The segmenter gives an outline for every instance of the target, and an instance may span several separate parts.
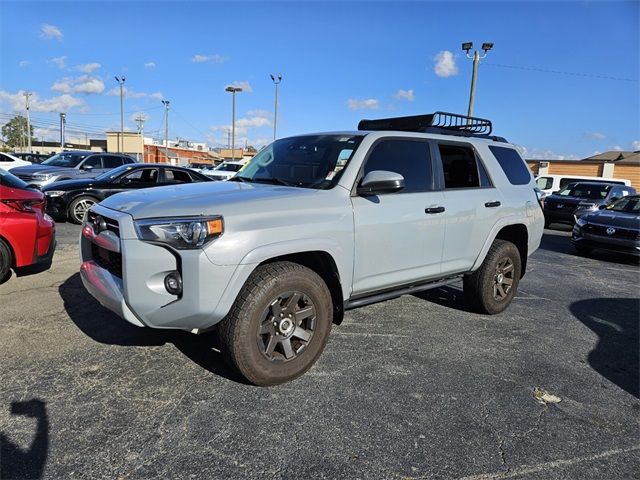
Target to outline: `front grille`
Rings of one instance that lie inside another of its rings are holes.
[[[26,181],[30,181],[34,178],[30,175],[26,175],[22,174],[24,175],[15,175],[22,180]]]
[[[640,240],[640,231],[636,230],[623,228],[600,225],[588,223],[582,229],[589,234],[601,236],[609,238],[613,238],[633,240],[637,241]],[[613,234],[608,234],[607,231],[610,227],[616,230]]]
[[[120,230],[117,220],[111,219],[107,217],[102,216],[107,226],[107,230],[108,230],[114,233],[119,237]],[[88,224],[94,225],[95,220],[98,215],[92,211],[88,211]]]
[[[120,253],[111,251],[103,248],[93,243],[91,245],[92,257],[95,263],[107,270],[113,275],[122,278],[122,256]]]

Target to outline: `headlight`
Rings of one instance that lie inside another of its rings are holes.
[[[179,218],[162,218],[141,220],[135,222],[136,231],[139,239],[148,242],[165,244],[177,249],[194,249],[202,247],[214,239],[222,235],[224,229],[222,216],[213,216],[211,217]]]
[[[45,191],[44,194],[49,197],[58,197],[62,196],[67,192],[63,191]]]
[[[576,224],[581,227],[585,225],[586,225],[587,221],[582,218],[578,218],[576,221]]]
[[[51,174],[34,174],[32,178],[35,180],[43,180],[45,181],[50,179],[55,175]]]

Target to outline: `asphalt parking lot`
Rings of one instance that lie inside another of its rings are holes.
[[[459,289],[450,287],[415,296],[407,296],[348,312],[342,325],[334,327],[324,355],[311,371],[292,383],[265,389],[242,384],[223,364],[212,336],[145,330],[131,326],[104,309],[85,293],[78,276],[77,225],[58,224],[59,245],[51,270],[35,276],[14,277],[0,287],[0,465],[3,478],[385,478],[547,478],[639,478],[640,458],[638,381],[639,261],[600,253],[591,259],[574,254],[566,231],[547,231],[541,249],[532,257],[514,304],[503,314],[491,317],[466,312]]]

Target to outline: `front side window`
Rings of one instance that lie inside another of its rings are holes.
[[[471,147],[459,145],[439,144],[439,150],[443,168],[445,187],[447,189],[460,189],[490,187],[492,186],[491,182],[482,163],[478,161],[474,151]]]
[[[381,141],[375,145],[364,166],[363,177],[370,172],[378,170],[390,171],[401,174],[404,178],[405,186],[399,193],[425,192],[432,189],[433,181],[429,143],[425,141],[397,139],[389,139]]]
[[[89,158],[83,163],[82,167],[101,168],[102,162],[102,157],[100,156],[93,156]]]
[[[62,152],[42,162],[42,165],[56,166],[61,167],[68,167],[72,168],[77,166],[88,154],[80,154],[72,152]]]
[[[139,169],[132,172],[123,176],[120,181],[124,183],[139,185],[151,185],[156,183],[158,178],[158,168],[146,168],[144,169]]]
[[[531,179],[531,174],[523,159],[515,149],[496,146],[489,146],[490,151],[492,152],[508,179],[512,185],[525,185],[529,183]]]
[[[240,172],[230,179],[231,181],[278,184],[298,187],[320,189],[329,189],[336,185],[345,167],[362,141],[363,135],[339,135],[331,134],[294,137],[277,140],[260,151]],[[350,152],[345,161],[345,151]]]
[[[220,171],[231,172],[237,172],[241,169],[243,165],[237,164],[229,164],[223,163],[218,167],[214,170]]]

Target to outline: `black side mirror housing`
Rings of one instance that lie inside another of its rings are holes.
[[[361,181],[357,189],[357,193],[362,196],[367,196],[391,193],[397,192],[401,190],[405,187],[405,181],[403,176],[399,173],[381,170],[376,170],[368,173]]]

